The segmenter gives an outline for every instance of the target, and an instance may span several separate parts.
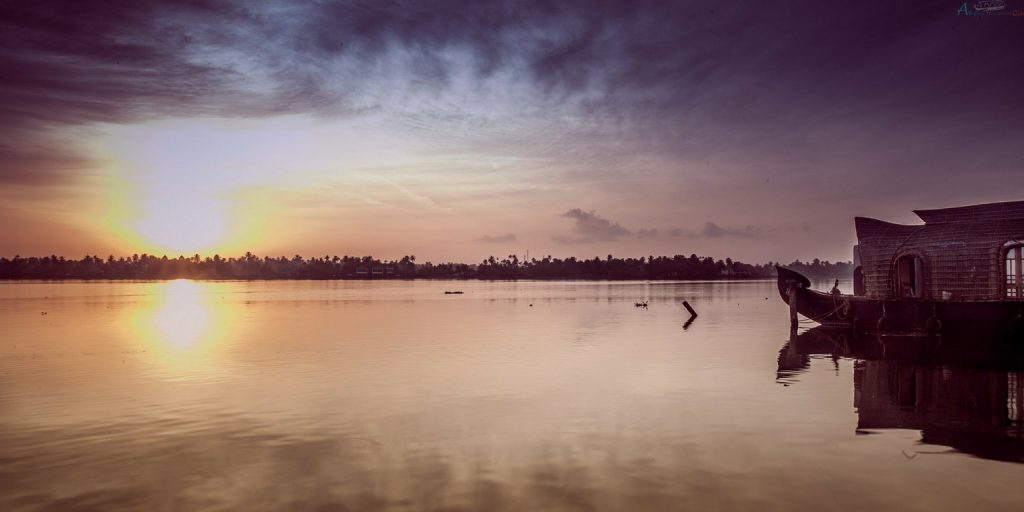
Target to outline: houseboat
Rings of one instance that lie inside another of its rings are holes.
[[[1008,332],[1019,335],[1024,332],[1024,290],[1022,276],[1022,253],[1024,249],[1024,200],[931,210],[914,210],[924,224],[902,225],[864,217],[854,218],[858,243],[854,249],[853,294],[828,293],[812,290],[810,280],[795,271],[777,266],[779,294],[790,307],[791,322],[796,327],[799,315],[824,326],[850,328],[858,332],[936,333],[986,330]]]

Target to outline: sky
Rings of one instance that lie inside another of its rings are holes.
[[[476,262],[490,255],[578,257],[701,254],[752,262],[851,258],[854,215],[916,224],[911,210],[1020,199],[1024,196],[1024,19],[1024,1],[1007,0],[1006,15],[963,15],[974,4],[951,1],[644,2],[640,1],[239,2],[202,0],[109,2],[41,0],[0,5],[0,241],[0,255],[219,254],[417,256],[417,260]]]

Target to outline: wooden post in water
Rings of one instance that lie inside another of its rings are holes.
[[[685,300],[681,303],[684,307],[691,315],[687,321],[683,325],[683,329],[686,331],[698,315],[694,308]]]
[[[795,329],[798,325],[797,306],[796,288],[795,285],[791,284],[788,289],[788,299],[791,327]]]
[[[697,313],[687,301],[683,301],[682,304],[687,311],[691,314],[691,319],[697,317]]]

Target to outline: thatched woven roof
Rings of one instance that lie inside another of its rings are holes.
[[[924,210],[914,210],[915,214],[927,224],[933,224],[959,222],[979,222],[1024,219],[1024,201],[1013,201],[956,207],[940,209]]]
[[[1003,250],[1006,243],[1024,239],[1024,201],[1020,201],[914,212],[927,223],[923,225],[902,225],[861,217],[855,218],[866,296],[879,299],[889,299],[895,297],[892,271],[895,260],[901,256],[911,254],[923,259],[925,298],[940,298],[944,292],[954,300],[1001,300],[1003,293]]]

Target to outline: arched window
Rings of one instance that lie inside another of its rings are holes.
[[[897,297],[906,298],[920,298],[924,297],[923,264],[922,260],[919,256],[911,255],[905,255],[897,259],[895,267],[895,277],[896,293]]]
[[[1006,248],[1004,261],[1005,277],[1005,290],[1006,298],[1012,298],[1019,299],[1024,298],[1024,283],[1022,283],[1022,253],[1024,253],[1024,242],[1018,241],[1008,243],[1004,247]]]

